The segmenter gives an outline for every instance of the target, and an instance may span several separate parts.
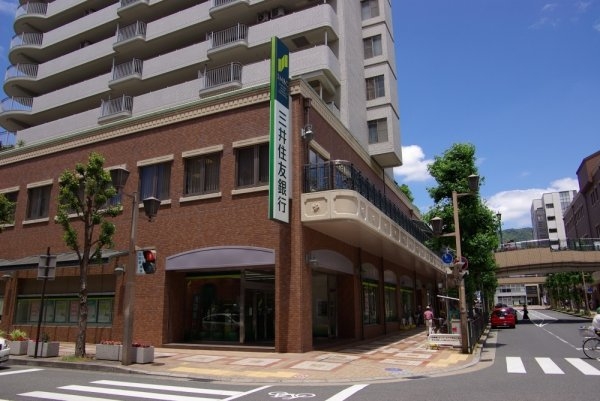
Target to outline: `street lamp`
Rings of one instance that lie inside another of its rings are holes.
[[[503,237],[502,226],[501,213],[499,212],[498,211],[496,215],[497,217],[499,226],[500,242],[500,250],[504,250],[503,247]]]
[[[440,236],[454,236],[456,243],[456,262],[454,265],[454,276],[459,288],[460,319],[461,333],[461,345],[463,353],[469,353],[469,341],[467,321],[466,298],[464,280],[460,272],[465,263],[462,257],[461,242],[458,207],[458,198],[465,196],[477,194],[479,186],[479,176],[472,174],[467,177],[468,180],[469,192],[463,193],[458,193],[454,189],[452,192],[452,198],[454,225],[455,231],[451,233],[441,234],[442,228],[442,219],[439,217],[435,217],[430,220],[434,234]]]
[[[127,269],[125,272],[125,281],[123,318],[124,322],[122,364],[127,365],[132,364],[132,357],[133,351],[132,346],[133,326],[134,316],[133,311],[134,289],[137,260],[137,255],[135,247],[137,226],[137,222],[139,215],[139,202],[137,190],[131,194],[122,193],[132,199],[132,212]],[[112,182],[119,194],[124,187],[129,175],[129,171],[123,168],[116,168],[110,170]],[[154,197],[150,197],[143,200],[144,210],[146,215],[150,221],[155,217],[160,206],[160,200]]]

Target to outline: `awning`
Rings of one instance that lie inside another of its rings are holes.
[[[24,270],[38,267],[41,255],[34,255],[15,260],[0,260],[0,271],[13,270]],[[57,254],[57,267],[65,267],[78,266],[79,263],[76,252],[70,252]],[[109,249],[105,249],[101,251],[102,253],[102,263],[107,263],[112,258],[127,255],[129,251],[122,251]]]
[[[275,262],[275,254],[274,250],[265,248],[236,246],[223,246],[197,249],[167,257],[165,270],[191,271],[189,270],[212,269],[237,268],[263,266],[274,266]]]

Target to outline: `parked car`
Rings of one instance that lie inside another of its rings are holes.
[[[7,362],[9,359],[10,352],[9,341],[2,337],[0,337],[0,363]]]
[[[516,324],[516,318],[514,313],[509,309],[513,308],[497,308],[492,311],[490,321],[492,328],[501,327],[506,327],[515,328]]]

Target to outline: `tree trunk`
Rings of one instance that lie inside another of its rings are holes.
[[[75,356],[78,357],[86,357],[86,352],[85,348],[86,340],[86,334],[88,314],[88,310],[87,297],[88,293],[87,286],[87,264],[86,263],[81,267],[80,278],[79,305],[78,335],[76,339]]]

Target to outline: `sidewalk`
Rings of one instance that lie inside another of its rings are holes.
[[[91,359],[82,362],[62,360],[65,355],[74,355],[74,343],[60,343],[60,357],[48,358],[37,358],[11,355],[9,364],[96,370],[108,372],[123,372],[241,383],[322,383],[397,381],[402,379],[436,375],[466,368],[479,362],[482,344],[478,344],[472,354],[462,354],[460,348],[442,347],[430,350],[425,331],[419,328],[369,341],[354,343],[334,349],[314,351],[303,353],[286,353],[243,351],[166,348],[156,348],[154,363],[123,366],[120,362]],[[86,344],[86,351],[89,357],[95,355],[95,344]]]

